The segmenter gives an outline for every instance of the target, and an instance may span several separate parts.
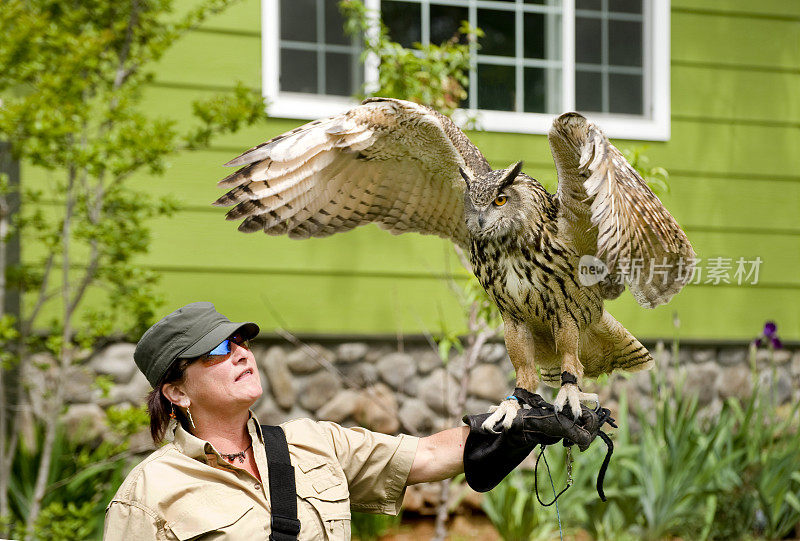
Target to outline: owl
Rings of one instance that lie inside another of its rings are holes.
[[[604,308],[604,301],[621,295],[626,286],[640,305],[651,308],[664,303],[681,290],[690,277],[695,254],[684,232],[643,180],[599,128],[578,113],[566,113],[555,119],[548,138],[559,178],[556,194],[549,194],[538,181],[521,172],[522,162],[494,171],[479,150],[450,119],[422,105],[397,99],[371,98],[344,113],[308,123],[249,150],[225,165],[242,167],[218,183],[229,191],[213,204],[232,207],[225,218],[242,221],[238,230],[297,238],[323,237],[373,222],[394,234],[414,232],[447,238],[467,252],[474,273],[503,316],[506,348],[516,372],[517,386],[535,393],[540,381],[559,390],[553,403],[557,411],[569,409],[576,419],[581,415],[580,401],[597,402],[597,395],[581,392],[582,379],[618,370],[635,371],[651,367],[654,361],[647,349]],[[495,407],[483,427],[488,430],[508,428],[521,405],[510,397]],[[630,273],[631,267],[658,272]]]

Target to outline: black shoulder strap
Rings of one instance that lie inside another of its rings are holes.
[[[290,462],[287,440],[281,426],[261,425],[268,463],[268,472],[269,488],[272,511],[270,541],[296,541],[300,530],[300,522],[297,517],[297,499],[294,470]]]

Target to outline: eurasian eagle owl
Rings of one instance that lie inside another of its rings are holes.
[[[517,385],[534,393],[540,380],[560,389],[553,404],[558,411],[568,405],[575,416],[580,416],[580,401],[598,399],[580,390],[580,380],[618,369],[633,371],[651,367],[653,359],[643,345],[603,308],[603,301],[620,295],[626,284],[640,304],[650,308],[666,302],[689,281],[695,254],[685,234],[643,180],[596,126],[577,113],[567,113],[554,120],[549,139],[559,178],[557,193],[551,195],[534,179],[520,172],[521,162],[502,170],[492,170],[483,155],[451,120],[426,107],[397,99],[371,98],[345,113],[310,123],[271,139],[226,164],[243,167],[220,182],[218,186],[231,189],[214,204],[234,207],[226,214],[229,221],[244,218],[238,230],[302,238],[326,236],[372,222],[395,234],[412,231],[446,237],[468,252],[473,271],[503,316],[507,351],[516,371]],[[520,406],[514,399],[505,399],[483,426],[491,430],[499,422],[508,427]],[[603,265],[604,275],[588,281],[579,272],[585,259]],[[629,273],[632,260],[642,269],[656,272]]]

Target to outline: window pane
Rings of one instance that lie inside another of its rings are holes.
[[[602,112],[602,85],[601,74],[598,72],[576,71],[575,82],[575,92],[576,108],[581,111],[594,112]]]
[[[336,44],[349,45],[351,41],[350,37],[345,35],[343,30],[344,20],[338,8],[338,0],[325,0],[325,42],[331,44]]]
[[[576,62],[598,64],[601,62],[601,20],[599,19],[576,17],[575,34],[575,48]]]
[[[503,66],[479,64],[477,69],[478,87],[478,109],[513,111],[515,98],[515,68],[511,66]]]
[[[546,70],[541,68],[525,68],[524,73],[524,112],[537,112],[542,113],[547,112],[546,101]]]
[[[526,13],[523,20],[524,24],[524,56],[527,58],[546,58],[545,43],[546,34],[545,29],[545,16],[542,14]]]
[[[576,0],[575,5],[576,9],[599,11],[601,10],[601,0]]]
[[[616,12],[634,13],[641,14],[642,12],[642,0],[609,0],[609,4],[608,7],[609,11]]]
[[[450,39],[456,35],[461,24],[461,21],[468,20],[468,9],[464,7],[448,6],[430,5],[430,42],[438,45]],[[464,42],[466,40],[462,37],[460,41]]]
[[[281,39],[285,40],[315,42],[317,41],[316,30],[316,4],[315,0],[281,0],[280,7],[280,15]]]
[[[642,66],[643,47],[642,44],[642,24],[638,22],[608,20],[609,38],[609,65],[632,66]]]
[[[642,76],[636,75],[609,74],[609,104],[611,113],[617,113],[643,115],[643,86]]]
[[[331,95],[337,95],[348,96],[354,93],[353,90],[352,78],[353,73],[352,58],[351,54],[331,53],[326,53],[325,57],[326,61],[326,82],[325,93]]]
[[[485,32],[485,36],[480,40],[481,47],[479,54],[503,56],[515,56],[515,14],[510,11],[501,11],[478,9],[478,26]]]
[[[384,0],[381,4],[381,19],[388,28],[390,38],[399,43],[404,47],[410,48],[414,42],[421,42],[421,19],[420,4],[405,2],[397,2]]]
[[[317,93],[317,63],[316,52],[312,51],[303,51],[287,49],[281,49],[280,87],[282,91]]]

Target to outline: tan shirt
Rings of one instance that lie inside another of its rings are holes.
[[[177,427],[173,441],[153,453],[131,471],[107,508],[104,535],[105,541],[182,540],[267,540],[270,533],[270,490],[248,472],[226,462],[210,444]],[[299,519],[301,523],[300,540],[350,540],[350,510],[389,514],[398,514],[402,501],[406,482],[417,448],[418,438],[403,435],[395,437],[358,428],[348,429],[333,423],[298,419],[283,424],[295,473]],[[268,478],[266,457],[260,427],[252,415],[248,423],[260,477],[266,482]]]

